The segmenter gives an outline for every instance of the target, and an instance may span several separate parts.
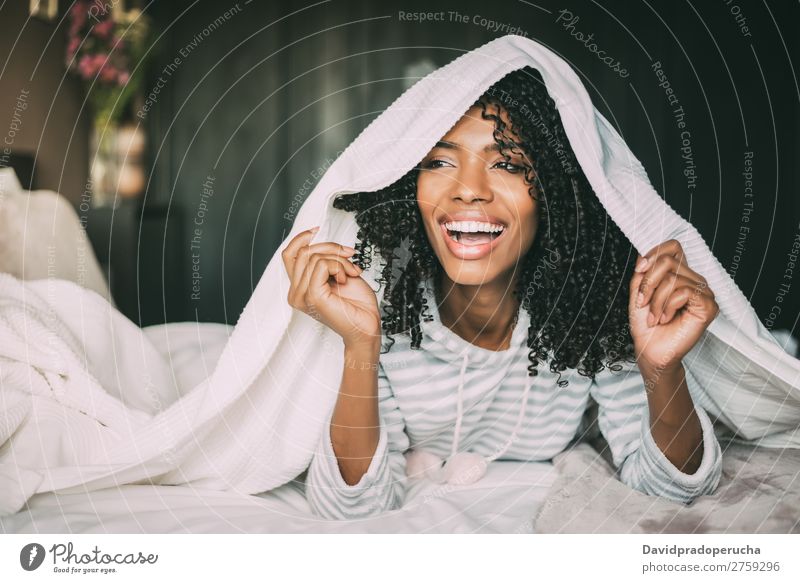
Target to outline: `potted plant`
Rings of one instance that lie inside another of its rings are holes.
[[[67,68],[81,79],[86,92],[86,101],[92,116],[90,156],[91,163],[90,180],[93,204],[99,206],[116,203],[118,196],[135,196],[141,192],[144,181],[144,171],[141,167],[145,135],[130,113],[131,103],[140,95],[145,75],[145,60],[150,42],[150,18],[138,8],[124,10],[121,0],[75,0],[67,15],[68,29],[66,55]]]

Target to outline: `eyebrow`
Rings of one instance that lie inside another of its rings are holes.
[[[438,141],[434,147],[434,148],[455,149],[466,149],[461,145],[454,142],[442,141]],[[494,143],[487,145],[483,148],[484,152],[500,151],[500,146],[496,141]],[[504,143],[505,146],[522,150],[521,146],[510,140]]]

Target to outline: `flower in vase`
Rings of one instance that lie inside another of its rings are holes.
[[[76,37],[72,37],[69,41],[67,46],[67,50],[66,63],[68,67],[70,66],[80,45],[80,39]]]
[[[103,21],[96,25],[92,28],[92,32],[97,36],[104,39],[109,38],[114,27],[114,21],[110,19]]]
[[[77,66],[79,74],[83,80],[88,80],[94,76],[96,72],[94,56],[86,54],[81,57],[78,62]]]
[[[72,6],[69,12],[70,21],[69,34],[71,36],[79,32],[88,19],[88,4],[82,0],[77,0]]]
[[[110,64],[106,64],[101,67],[99,74],[99,78],[101,82],[108,83],[113,83],[117,82],[119,71],[114,67]]]
[[[143,79],[142,64],[150,38],[149,34],[150,18],[141,11],[128,11],[116,16],[108,0],[74,0],[67,13],[68,27],[65,60],[67,67],[83,81],[97,122],[103,124],[108,121],[115,122],[125,115],[126,107],[139,89]]]

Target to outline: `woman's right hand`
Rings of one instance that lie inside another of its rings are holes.
[[[309,244],[317,229],[310,229],[297,234],[281,253],[290,281],[290,287],[287,300],[290,305],[320,321],[341,336],[348,347],[364,345],[374,346],[381,338],[381,321],[376,294],[361,276],[362,270],[347,258],[353,255],[354,250],[332,242]]]

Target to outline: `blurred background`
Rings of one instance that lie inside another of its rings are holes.
[[[52,190],[67,199],[85,228],[117,306],[138,325],[187,320],[235,323],[272,254],[288,233],[298,207],[342,149],[417,78],[491,39],[511,32],[537,40],[565,58],[581,76],[597,107],[615,126],[644,165],[656,189],[674,209],[695,225],[770,329],[795,329],[800,308],[800,274],[795,266],[800,245],[798,40],[796,34],[800,11],[797,1],[588,1],[404,2],[328,1],[302,3],[249,1],[53,2],[7,0],[0,5],[0,166],[14,167],[23,190]]]

